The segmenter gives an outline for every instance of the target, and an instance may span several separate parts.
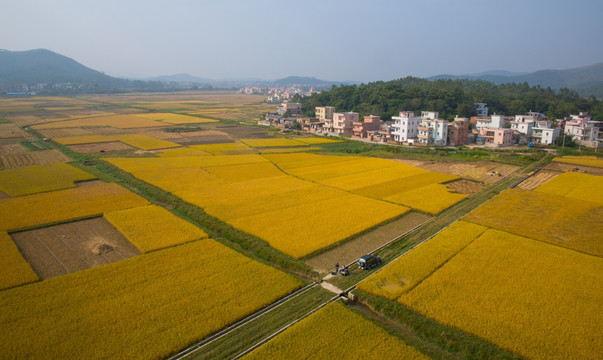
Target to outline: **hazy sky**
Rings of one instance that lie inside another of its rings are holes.
[[[277,79],[291,75],[312,76],[327,80],[349,80],[364,81],[389,80],[410,75],[424,77],[443,73],[463,74],[502,69],[512,71],[529,72],[544,69],[565,69],[603,62],[603,0],[402,0],[398,1],[312,0],[205,0],[189,1],[73,0],[0,0],[0,47],[12,51],[45,48],[69,57],[87,66],[114,76],[153,76],[185,73],[208,78],[248,78]]]

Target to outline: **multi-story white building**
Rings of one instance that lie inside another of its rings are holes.
[[[394,120],[394,124],[392,126],[392,130],[391,134],[394,141],[401,143],[417,137],[418,133],[418,129],[417,129],[421,122],[421,118],[419,116],[415,116],[413,111],[401,111],[398,117],[395,116],[391,119]]]
[[[444,146],[447,146],[448,128],[448,121],[443,119],[438,119],[438,112],[430,111],[423,111],[421,115],[421,124],[417,127],[418,133],[418,139],[420,144],[432,144]]]
[[[527,115],[515,115],[515,120],[511,122],[511,129],[519,132],[526,135],[530,136],[532,135],[532,131],[537,121],[546,120],[546,116],[540,113],[530,111]]]
[[[577,115],[570,115],[571,120],[565,122],[565,134],[572,136],[573,140],[578,142],[582,142],[586,145],[590,145],[587,143],[592,143],[598,141],[599,133],[599,128],[597,127],[595,122],[591,121],[591,117],[586,113],[582,112]]]

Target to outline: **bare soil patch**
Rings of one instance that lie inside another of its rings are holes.
[[[454,192],[470,196],[482,190],[485,186],[485,185],[477,182],[464,179],[459,180],[444,184],[446,187]]]
[[[517,187],[523,190],[530,191],[535,189],[546,182],[559,175],[561,173],[554,171],[542,170],[537,173],[533,175],[518,185]]]
[[[23,153],[29,151],[19,143],[8,143],[6,144],[1,144],[0,147],[0,154],[8,154]]]
[[[189,137],[208,136],[229,136],[228,133],[222,131],[212,130],[198,130],[200,131],[180,132],[179,133],[180,135],[184,137]]]
[[[46,150],[8,154],[0,154],[0,160],[6,169],[25,167],[29,166],[71,161],[72,160],[56,149]]]
[[[344,264],[349,264],[355,261],[360,257],[371,252],[428,220],[430,216],[414,212],[410,212],[399,219],[395,220],[377,228],[370,232],[342,244],[332,249],[306,260],[305,263],[320,273],[327,273],[333,271],[335,263]]]
[[[551,162],[543,169],[552,171],[565,172],[574,171],[587,174],[603,176],[603,168],[599,168],[583,166],[579,165],[571,164],[556,162]]]
[[[110,127],[98,127],[96,128],[87,128],[90,134],[98,135],[113,134],[120,134],[125,132],[124,130]]]
[[[38,130],[43,136],[50,138],[66,137],[77,136],[86,136],[92,134],[88,130],[80,128],[66,128],[64,129],[42,129]]]
[[[121,142],[109,142],[107,143],[81,144],[73,145],[68,146],[69,149],[77,152],[84,153],[93,153],[113,151],[130,150],[134,148],[130,146]]]
[[[241,139],[249,138],[260,139],[269,138],[273,137],[264,130],[252,127],[242,126],[238,126],[234,125],[232,126],[223,127],[215,128],[219,131],[225,132],[231,136]]]
[[[46,279],[126,259],[140,254],[141,253],[102,217],[70,223],[57,225],[39,229],[10,234],[23,255],[41,279]]]

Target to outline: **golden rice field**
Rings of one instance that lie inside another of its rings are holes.
[[[315,165],[319,166],[334,163],[338,163],[346,161],[358,160],[358,157],[354,156],[346,156],[324,155],[305,153],[298,153],[294,154],[268,154],[263,157],[274,163],[280,168],[284,170],[290,170],[298,168],[310,167]]]
[[[144,113],[135,115],[145,119],[161,121],[170,124],[180,125],[181,124],[188,124],[205,123],[218,122],[218,120],[197,117],[171,113]]]
[[[294,153],[298,152],[319,151],[323,149],[319,147],[296,147],[282,148],[278,148],[274,147],[276,148],[268,148],[258,149],[258,152],[262,154],[279,153]]]
[[[131,115],[112,115],[110,116],[98,116],[72,119],[72,120],[57,121],[43,124],[33,125],[32,128],[37,129],[53,129],[62,128],[85,127],[94,127],[107,126],[120,129],[145,128],[152,127],[159,127],[166,126],[166,124],[156,121],[146,119]]]
[[[343,142],[340,140],[338,140],[321,137],[300,137],[294,139],[310,145],[325,144]]]
[[[457,203],[465,199],[468,195],[451,192],[445,185],[434,183],[413,190],[401,192],[391,196],[385,197],[384,200],[407,206],[420,211],[435,215]]]
[[[279,147],[300,146],[307,146],[307,143],[306,143],[292,139],[284,138],[268,138],[266,139],[241,139],[241,143],[242,142],[250,147],[254,148],[263,147]]]
[[[191,145],[190,148],[201,150],[205,151],[213,155],[234,155],[249,154],[253,154],[256,152],[246,145],[242,143],[238,142],[232,143],[209,144],[203,145]]]
[[[211,154],[205,151],[192,148],[181,148],[177,149],[167,150],[158,154],[158,156],[163,157],[169,157],[190,156],[204,156],[211,155]]]
[[[603,233],[603,204],[594,202],[575,199],[534,191],[524,191],[517,189],[508,189],[464,217],[464,220],[496,229],[565,247],[598,256],[603,256],[603,243],[600,238]]]
[[[332,303],[294,325],[275,338],[255,350],[243,359],[256,359],[260,360],[277,359],[344,359],[348,358],[363,359],[430,359],[414,348],[406,344],[400,339],[391,335],[362,316],[348,309],[340,303]]]
[[[153,150],[170,148],[181,147],[181,145],[164,140],[158,139],[142,134],[125,134],[121,135],[90,135],[73,137],[59,138],[55,138],[54,141],[64,145],[72,145],[81,144],[98,143],[120,141],[126,144],[145,150]]]
[[[599,176],[572,172],[566,172],[539,186],[534,191],[556,195],[574,199],[596,202],[603,204],[603,191],[598,191],[598,189],[603,189],[603,177]]]
[[[38,276],[33,270],[28,262],[26,261],[8,233],[4,231],[0,231],[0,254],[3,254],[0,258],[0,290],[36,281],[38,280]]]
[[[128,159],[108,159],[108,161],[139,178],[172,193],[186,201],[204,209],[209,213],[237,228],[266,240],[270,245],[281,251],[298,258],[340,241],[389,219],[402,215],[410,209],[405,207],[343,192],[289,176],[259,155],[241,155],[221,156],[199,157]],[[335,213],[337,221],[330,221]],[[361,216],[370,212],[371,216]]]
[[[113,183],[103,183],[88,186],[4,199],[0,199],[0,230],[10,231],[35,226],[67,221],[133,207],[148,205],[148,201]]]
[[[153,205],[149,205],[105,213],[104,217],[128,239],[133,244],[142,252],[144,253],[208,237],[205,232],[188,222],[180,218],[163,208]]]
[[[244,256],[210,239],[204,239],[138,256],[114,263],[10,289],[0,292],[0,325],[3,329],[0,338],[0,348],[12,358],[58,359],[77,358],[124,358],[159,359],[164,358],[242,318],[300,287],[302,283],[293,277]]]
[[[75,182],[79,181],[94,180],[96,177],[86,172],[64,163],[53,163],[51,164],[41,165],[12,169],[8,169],[0,171],[0,191],[12,196],[20,196],[75,187]]]
[[[603,159],[592,156],[565,156],[561,157],[556,157],[552,161],[585,166],[603,168]]]
[[[489,228],[466,222],[460,221],[455,223],[448,228],[431,239],[423,243],[405,255],[390,264],[377,273],[358,284],[357,288],[362,291],[391,300],[396,301],[404,294],[411,290],[436,271],[448,261],[459,253],[468,245],[484,233]]]
[[[603,279],[603,258],[586,254],[497,230],[488,230],[410,291],[402,295],[398,301],[416,311],[443,324],[474,334],[526,358],[539,359],[596,359],[603,353],[603,313],[601,309],[603,294],[600,290]]]

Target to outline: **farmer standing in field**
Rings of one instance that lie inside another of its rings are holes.
[[[339,263],[336,263],[335,268],[335,275],[337,275],[339,271]]]

